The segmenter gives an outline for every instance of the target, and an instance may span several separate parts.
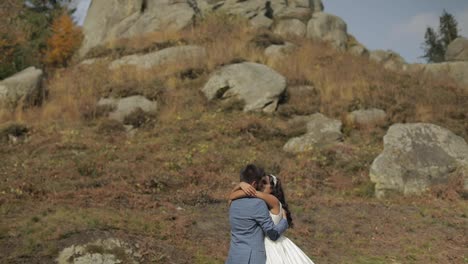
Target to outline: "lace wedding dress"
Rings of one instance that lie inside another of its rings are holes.
[[[273,241],[266,237],[265,238],[265,248],[267,260],[266,259],[266,264],[314,264],[310,258],[298,247],[290,240],[284,236],[281,236],[277,241]],[[274,223],[277,225],[282,218],[282,207],[280,203],[280,211],[278,215],[272,214],[270,211],[270,215]]]

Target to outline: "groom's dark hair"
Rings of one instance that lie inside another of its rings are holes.
[[[257,183],[260,182],[265,173],[263,169],[253,164],[249,164],[241,171],[240,176],[240,180],[241,182],[245,182],[250,184],[256,181]]]

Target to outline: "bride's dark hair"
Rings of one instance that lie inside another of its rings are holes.
[[[286,211],[287,219],[289,227],[291,228],[294,226],[291,213],[286,202],[284,192],[282,187],[281,180],[277,177],[271,174],[267,175],[269,176],[270,186],[272,186],[272,192],[271,194],[277,198],[280,202],[282,204],[282,208]],[[276,184],[274,181],[274,176],[276,179]]]

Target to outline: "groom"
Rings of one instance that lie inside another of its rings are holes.
[[[235,200],[231,203],[230,209],[231,241],[228,258],[225,264],[266,264],[266,258],[264,240],[265,234],[273,241],[277,240],[288,227],[287,219],[283,219],[275,226],[269,214],[269,211],[264,201],[258,198],[243,198]],[[239,181],[248,183],[258,190],[261,179],[265,174],[263,170],[252,164],[248,164],[241,172]]]

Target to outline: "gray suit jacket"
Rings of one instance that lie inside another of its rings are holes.
[[[230,210],[231,240],[228,258],[225,264],[266,264],[266,258],[264,240],[266,234],[271,240],[277,240],[288,227],[287,220],[283,219],[275,226],[272,220],[265,202],[257,198],[244,198],[235,200],[231,203]]]

